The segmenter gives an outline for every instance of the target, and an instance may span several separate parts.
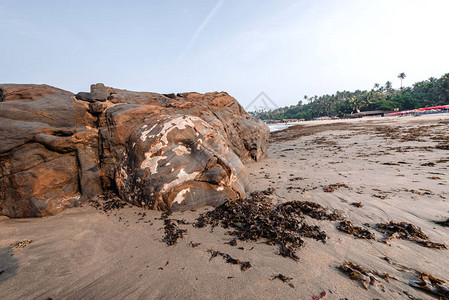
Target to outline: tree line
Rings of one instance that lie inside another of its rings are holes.
[[[264,120],[269,119],[277,120],[288,119],[304,119],[308,120],[323,116],[336,117],[342,117],[353,113],[376,110],[391,111],[396,109],[403,110],[407,110],[424,107],[449,104],[449,72],[438,79],[433,77],[423,81],[418,82],[409,87],[402,87],[402,82],[406,77],[406,73],[401,73],[397,76],[401,81],[401,87],[398,89],[394,89],[391,82],[387,81],[383,86],[376,83],[371,90],[339,91],[331,95],[314,96],[310,97],[306,96],[295,105],[283,107],[268,111],[264,110],[249,112],[253,116]]]

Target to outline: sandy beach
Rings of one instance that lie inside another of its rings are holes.
[[[69,209],[58,215],[41,218],[15,219],[0,217],[0,299],[286,299],[414,299],[439,299],[410,285],[415,269],[449,281],[449,250],[428,248],[412,241],[397,238],[382,242],[385,235],[374,228],[375,224],[393,221],[410,223],[422,229],[432,242],[443,243],[449,247],[449,228],[433,222],[449,219],[449,151],[441,146],[449,131],[449,113],[416,117],[370,118],[347,120],[309,121],[271,134],[268,158],[246,165],[252,192],[275,188],[270,198],[275,203],[298,200],[316,202],[330,211],[336,210],[353,223],[375,234],[375,240],[358,239],[337,229],[338,221],[317,220],[305,215],[306,223],[320,227],[328,236],[327,243],[304,237],[305,244],[297,251],[298,261],[277,255],[278,247],[259,242],[240,242],[235,247],[227,243],[231,238],[222,227],[195,228],[190,224],[178,224],[188,232],[174,246],[164,244],[164,224],[160,213],[129,206],[105,212],[86,204],[82,207]],[[361,283],[351,279],[337,267],[344,261],[350,261],[367,269],[389,274],[391,279],[365,289]],[[245,271],[219,257],[211,258],[211,249],[250,263],[252,267]],[[169,218],[193,222],[200,214],[214,209],[207,207],[194,211],[175,212]],[[272,277],[280,273],[292,279],[287,283]],[[334,192],[325,191],[328,185],[341,184]],[[29,245],[12,247],[16,242],[31,240]]]

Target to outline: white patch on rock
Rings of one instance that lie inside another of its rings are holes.
[[[164,149],[164,145],[160,142],[158,142],[158,143],[154,145],[150,148],[149,152],[154,153],[162,149],[163,147]]]
[[[201,146],[203,142],[203,141],[200,137],[197,141],[197,150],[200,150]]]
[[[194,172],[190,174],[186,173],[184,169],[181,169],[178,174],[176,179],[168,183],[164,184],[163,188],[161,190],[162,193],[173,187],[174,187],[182,183],[190,180],[194,180],[196,177],[200,172]]]
[[[188,188],[186,189],[184,189],[177,194],[173,201],[173,203],[176,203],[181,204],[185,199],[185,194],[187,194],[192,189]]]
[[[149,133],[159,124],[155,124],[155,125],[150,128],[150,129],[142,131],[140,138],[142,141],[146,141],[147,138]],[[143,129],[144,129],[148,127],[148,125],[144,125],[140,128]],[[152,135],[151,137],[153,137]]]
[[[177,155],[179,156],[180,155],[190,154],[191,153],[189,149],[187,149],[184,145],[180,145],[173,149],[173,150],[176,154]]]
[[[148,152],[146,153],[145,154],[145,159],[142,163],[140,167],[141,168],[143,169],[150,168],[150,173],[153,174],[157,173],[158,163],[159,161],[164,159],[168,157],[166,156],[160,156],[150,157],[152,153]]]
[[[171,120],[171,121],[164,124],[162,129],[161,129],[159,134],[160,138],[163,143],[168,144],[167,134],[176,128],[180,130],[184,130],[188,126],[194,128],[195,128],[195,126],[194,122],[197,121],[204,123],[204,121],[200,118],[193,116],[181,116]]]
[[[215,190],[219,191],[223,191],[224,189],[224,187],[223,186],[220,186]]]

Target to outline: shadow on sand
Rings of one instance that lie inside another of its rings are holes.
[[[18,261],[13,255],[13,249],[9,248],[0,248],[0,285],[7,280],[12,277],[15,276],[18,268]]]

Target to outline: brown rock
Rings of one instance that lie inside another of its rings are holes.
[[[12,217],[18,217],[41,216],[60,212],[66,207],[74,206],[79,203],[82,191],[84,197],[92,197],[101,192],[99,169],[92,175],[84,193],[79,187],[79,180],[85,181],[86,175],[80,176],[78,164],[82,166],[93,160],[98,160],[98,154],[94,154],[98,147],[98,135],[95,129],[87,129],[95,125],[95,118],[87,112],[87,103],[76,100],[71,93],[44,85],[0,85],[3,102],[0,102],[0,138],[2,142],[0,146],[0,213]],[[76,153],[85,149],[86,154],[81,157]]]
[[[172,114],[168,115],[160,114],[149,118],[144,124],[140,123],[129,136],[127,151],[116,156],[116,165],[120,168],[115,170],[115,183],[119,193],[129,202],[139,205],[144,205],[154,209],[165,210],[182,206],[189,208],[197,207],[203,205],[217,205],[229,199],[236,199],[244,195],[247,184],[246,170],[239,158],[232,151],[228,146],[226,140],[210,125],[198,117]],[[132,115],[132,111],[127,112]]]
[[[0,138],[4,141],[0,146],[0,213],[13,217],[38,216],[55,213],[93,197],[105,190],[113,190],[122,198],[131,203],[155,209],[166,210],[179,207],[192,208],[204,205],[215,205],[229,199],[237,199],[244,195],[247,184],[246,170],[242,162],[251,159],[258,160],[265,155],[269,130],[264,123],[249,116],[234,98],[225,93],[188,93],[163,95],[145,92],[135,92],[107,87],[102,84],[91,85],[91,92],[74,94],[47,85],[0,85]]]

